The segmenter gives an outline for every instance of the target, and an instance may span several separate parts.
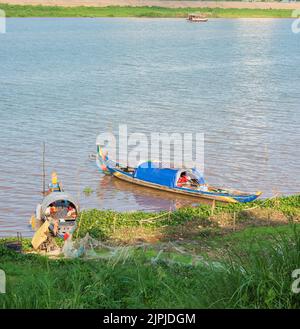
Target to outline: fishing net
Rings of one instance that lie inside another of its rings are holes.
[[[155,246],[146,243],[130,246],[112,246],[93,238],[87,233],[85,237],[80,239],[72,240],[72,235],[66,240],[62,249],[63,255],[67,258],[99,259],[106,260],[115,264],[120,262],[123,263],[130,259],[143,255],[145,261],[150,263],[155,266],[162,263],[169,265],[189,266],[202,266],[218,268],[222,269],[224,267],[218,262],[207,262],[203,256],[194,254],[182,247],[170,242]]]
[[[77,258],[79,257],[89,259],[115,259],[124,261],[129,258],[132,254],[134,247],[129,246],[129,247],[120,246],[115,247],[105,244],[101,241],[97,240],[93,238],[87,233],[85,237],[81,239],[72,240],[72,235],[66,240],[62,248],[63,255],[67,258]]]

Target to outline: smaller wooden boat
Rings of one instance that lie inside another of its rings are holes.
[[[215,187],[207,184],[199,171],[193,168],[189,169],[181,168],[162,168],[159,163],[149,161],[141,164],[135,168],[125,167],[114,161],[109,159],[107,154],[103,152],[102,148],[98,146],[96,161],[97,165],[102,173],[110,174],[119,179],[135,184],[160,190],[184,195],[201,199],[207,199],[230,203],[235,203],[239,202],[243,203],[252,201],[259,197],[263,192],[249,193],[231,189]]]
[[[79,206],[76,200],[69,194],[62,191],[52,192],[45,197],[40,204],[37,205],[35,214],[31,218],[31,224],[33,229],[37,229],[31,242],[35,250],[40,248],[41,245],[49,241],[49,237],[58,237],[66,240],[75,230],[79,212]]]
[[[208,20],[209,19],[202,14],[198,14],[194,13],[193,14],[189,14],[187,20],[191,22],[207,22]]]
[[[48,239],[48,234],[65,239],[76,229],[76,220],[78,219],[79,211],[79,205],[73,196],[65,192],[57,180],[57,177],[55,173],[55,181],[52,176],[52,181],[49,185],[49,190],[41,203],[37,205],[35,214],[31,218],[31,224],[33,229],[37,229],[32,240],[32,244],[35,249],[38,249],[42,243]]]
[[[69,234],[74,227],[79,213],[79,207],[77,201],[70,194],[63,192],[53,192],[48,195],[43,199],[42,203],[37,205],[36,212],[36,219],[45,222],[49,222],[49,230],[56,236],[63,238],[65,234]]]

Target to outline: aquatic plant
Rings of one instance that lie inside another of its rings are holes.
[[[87,196],[89,196],[94,192],[92,188],[90,187],[85,187],[83,191],[83,193]]]
[[[179,209],[173,212],[147,213],[139,211],[131,212],[117,212],[110,210],[99,210],[95,209],[82,212],[80,231],[77,230],[77,234],[82,237],[89,233],[92,237],[102,239],[108,239],[115,235],[118,231],[123,230],[126,238],[126,229],[134,228],[141,229],[146,229],[148,233],[152,230],[156,230],[156,234],[160,233],[168,239],[170,236],[187,234],[191,235],[191,231],[195,233],[194,236],[198,236],[204,233],[216,234],[221,229],[239,230],[249,226],[277,225],[300,220],[300,195],[290,196],[256,201],[250,204],[221,204],[213,209],[209,206],[205,205],[201,205],[195,208],[189,207]]]

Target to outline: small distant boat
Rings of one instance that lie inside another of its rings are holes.
[[[233,203],[242,202],[240,203],[250,202],[258,198],[263,192],[249,193],[236,190],[220,188],[208,185],[199,171],[195,169],[173,168],[161,168],[159,163],[149,161],[141,164],[135,168],[121,166],[119,163],[109,159],[107,154],[105,154],[100,146],[98,146],[96,162],[101,172],[110,174],[119,179],[135,184],[156,189],[163,191],[175,193],[198,198],[201,199],[208,199],[228,203]]]
[[[209,19],[202,14],[198,14],[194,13],[193,14],[189,14],[187,20],[191,22],[207,22],[208,20]]]

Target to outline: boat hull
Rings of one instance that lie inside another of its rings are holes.
[[[206,22],[209,20],[206,18],[200,18],[196,19],[186,19],[190,22]]]

